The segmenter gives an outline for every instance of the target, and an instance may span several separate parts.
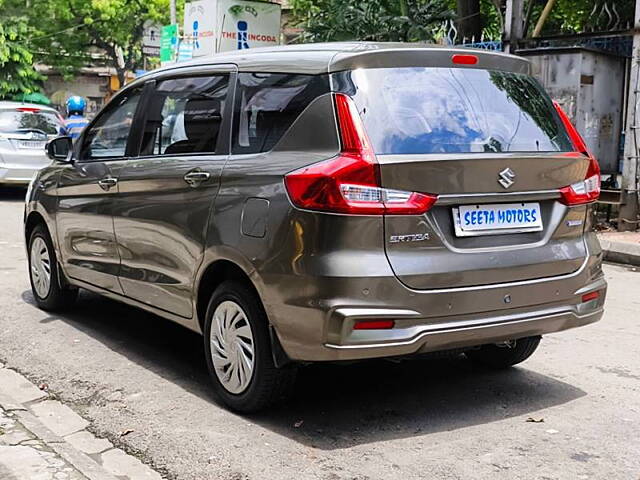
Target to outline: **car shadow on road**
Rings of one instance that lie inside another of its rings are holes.
[[[339,449],[399,438],[407,438],[494,422],[517,416],[539,418],[537,411],[572,401],[585,395],[584,391],[564,382],[522,367],[496,372],[478,368],[461,356],[450,359],[426,358],[396,363],[382,360],[350,364],[317,364],[304,367],[300,371],[293,396],[283,404],[264,413],[248,416],[255,423],[302,444],[325,450]],[[212,408],[220,408],[209,387],[201,336],[173,323],[151,314],[87,292],[82,292],[76,308],[71,312],[46,318],[40,322],[62,321],[87,334],[130,360],[191,392],[212,402]],[[31,291],[25,291],[22,296],[25,302],[34,303]],[[239,429],[247,421],[238,417]]]

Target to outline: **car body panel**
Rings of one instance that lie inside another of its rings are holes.
[[[117,178],[117,172],[121,165],[118,160],[106,162],[79,162],[72,165],[66,165],[61,168],[56,194],[58,203],[56,215],[59,249],[59,258],[66,274],[71,279],[77,279],[113,292],[123,293],[117,276],[120,266],[120,258],[113,225],[113,211],[117,189],[104,190],[98,182],[106,178]]]
[[[36,180],[60,177],[56,196],[47,198],[34,187],[27,203],[26,215],[48,208],[44,221],[57,233],[62,270],[70,283],[153,312],[201,333],[205,314],[199,294],[207,289],[203,282],[212,267],[224,261],[242,270],[260,297],[271,327],[285,353],[294,361],[335,361],[406,355],[450,348],[463,348],[554,332],[590,323],[600,318],[607,287],[601,270],[602,252],[591,225],[592,206],[567,207],[560,202],[560,188],[584,175],[588,161],[572,154],[475,154],[474,159],[458,155],[378,156],[383,186],[439,194],[438,202],[427,214],[401,216],[347,215],[305,210],[292,206],[283,179],[287,173],[336,156],[341,148],[332,93],[314,99],[271,150],[261,153],[200,158],[135,158],[119,164],[110,161],[108,167],[55,164],[44,169]],[[448,64],[455,53],[470,53],[465,49],[352,43],[301,46],[225,54],[151,72],[125,88],[171,76],[202,74],[232,62],[240,72],[288,72],[323,74],[344,69],[402,65]],[[464,204],[539,201],[546,228],[538,232],[459,238],[453,233],[451,209]],[[473,50],[481,65],[462,68],[492,68],[527,73],[529,64],[521,58]],[[180,175],[197,165],[212,172],[211,184],[195,190],[180,184]],[[81,261],[124,265],[108,282],[99,278],[101,266],[88,269],[81,279],[78,266],[68,260],[75,256]],[[363,332],[353,330],[356,319],[394,319],[396,329]],[[112,194],[93,190],[92,181],[106,174],[119,175],[117,206]],[[497,170],[508,167],[518,171],[517,186],[507,191],[497,183]],[[390,243],[389,236],[423,234],[419,241]],[[599,299],[582,303],[582,294],[598,290]],[[75,243],[89,245],[81,256],[69,246]]]

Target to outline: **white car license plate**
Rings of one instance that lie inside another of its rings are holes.
[[[465,236],[471,236],[529,232],[543,230],[540,206],[536,201],[532,203],[493,204],[477,205],[468,205],[453,209],[454,225],[456,235],[460,237]]]
[[[30,149],[44,149],[46,142],[35,140],[19,140],[18,143],[19,148]]]

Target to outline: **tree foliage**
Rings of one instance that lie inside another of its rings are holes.
[[[0,18],[0,99],[4,99],[39,91],[43,77],[36,71],[33,65],[33,54],[25,45],[30,32],[27,20],[23,17],[13,15],[0,0],[0,9],[3,9],[3,14]]]
[[[142,39],[145,22],[149,21],[161,24],[168,23],[169,9],[169,0],[4,0],[6,8],[21,13],[23,20],[24,37],[20,43],[24,51],[32,54],[36,61],[53,66],[61,73],[71,75],[77,72],[80,67],[104,63],[115,68],[122,84],[126,71],[142,67]],[[179,0],[178,6],[184,6],[184,0]]]
[[[144,24],[148,21],[163,23],[168,22],[169,0],[32,0],[31,10],[51,12],[51,21],[45,22],[40,27],[40,35],[32,43],[43,59],[48,63],[68,72],[75,71],[81,65],[86,65],[95,55],[99,49],[106,53],[109,65],[115,68],[122,83],[126,71],[141,67],[142,55],[141,47]]]
[[[436,31],[441,27],[443,22],[454,16],[446,1],[440,0],[291,0],[294,11],[294,17],[304,30],[299,40],[308,42],[356,40],[413,42],[420,41],[433,41]]]
[[[588,31],[606,31],[613,28],[625,28],[633,25],[633,20],[635,0],[557,0],[543,29],[542,35],[573,34]],[[531,25],[528,32],[532,32],[536,22],[546,2],[542,0],[529,0],[533,2]]]

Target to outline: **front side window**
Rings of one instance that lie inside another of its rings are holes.
[[[395,68],[361,69],[337,74],[337,81],[343,90],[354,98],[369,137],[377,154],[424,154],[490,152],[558,152],[572,150],[571,144],[550,99],[535,79],[527,75],[500,71],[458,68]]]
[[[236,103],[234,123],[232,153],[243,154],[265,152],[272,149],[305,108],[317,97],[329,91],[327,76],[288,74],[260,73],[239,73],[238,78],[238,90],[236,94]]]
[[[125,157],[127,144],[137,106],[141,96],[142,88],[135,88],[118,97],[114,102],[110,103],[86,132],[83,138],[79,156],[80,160],[98,160]]]
[[[170,79],[159,82],[152,96],[147,109],[142,142],[141,155],[169,155],[203,153],[221,153],[218,146],[229,82],[229,74],[221,74],[184,78]]]

